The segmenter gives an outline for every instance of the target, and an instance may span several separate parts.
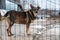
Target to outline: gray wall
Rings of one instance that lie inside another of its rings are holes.
[[[6,5],[5,0],[0,0],[0,9],[6,9]]]

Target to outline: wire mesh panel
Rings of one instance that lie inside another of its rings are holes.
[[[60,2],[59,4],[60,0],[6,0],[4,1],[0,0],[1,1],[3,2],[0,3],[1,5],[0,4],[1,9],[0,7],[0,40],[60,40]],[[3,5],[4,3],[6,8],[3,8],[5,6]],[[40,8],[38,11],[39,6]],[[23,10],[24,11],[21,10],[22,8]],[[3,7],[1,7],[2,5]],[[37,16],[36,14],[37,12]],[[29,31],[28,29],[29,27]],[[21,16],[23,17],[20,17]],[[25,24],[22,24],[23,23]]]

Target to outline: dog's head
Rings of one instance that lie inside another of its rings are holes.
[[[30,5],[31,9],[36,17],[37,14],[39,12],[37,11],[41,8],[39,6],[35,7],[31,4]]]

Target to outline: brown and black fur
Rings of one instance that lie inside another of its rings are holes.
[[[26,31],[28,34],[29,28],[29,26],[32,20],[36,19],[36,16],[34,14],[38,13],[39,7],[34,7],[32,8],[31,6],[31,9],[27,11],[23,12],[20,11],[20,12],[13,10],[7,12],[4,16],[5,17],[7,17],[8,27],[7,31],[8,35],[8,36],[12,36],[13,34],[11,32],[11,27],[12,27],[14,23],[21,24],[26,24]]]

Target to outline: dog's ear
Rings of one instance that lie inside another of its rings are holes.
[[[18,4],[18,7],[23,8],[21,7],[23,6]]]
[[[22,5],[17,4],[19,5],[17,6],[20,7],[21,11],[24,11]]]
[[[34,7],[31,3],[30,6],[31,8],[35,8]]]

